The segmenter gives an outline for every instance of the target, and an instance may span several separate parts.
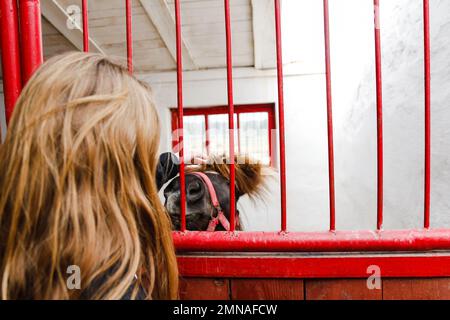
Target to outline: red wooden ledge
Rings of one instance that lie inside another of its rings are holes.
[[[236,232],[232,233],[224,232],[216,232],[212,233],[204,232],[174,232],[173,239],[178,252],[298,252],[391,252],[406,251],[410,252],[440,250],[450,250],[450,230],[423,230],[387,231],[363,231],[347,232],[343,231],[316,233]]]

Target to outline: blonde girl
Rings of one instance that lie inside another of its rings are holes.
[[[129,74],[124,67],[101,54],[69,53],[49,59],[35,74],[25,87],[17,103],[4,144],[0,148],[0,261],[1,299],[173,299],[177,297],[178,277],[169,219],[157,195],[155,176],[160,129],[153,99],[148,87]],[[79,290],[73,278],[78,270],[80,275]]]

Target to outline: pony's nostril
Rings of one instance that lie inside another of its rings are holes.
[[[203,195],[203,189],[200,183],[196,182],[195,182],[188,184],[187,192],[188,200],[193,201],[199,200]]]

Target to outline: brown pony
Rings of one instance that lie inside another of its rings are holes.
[[[210,180],[214,188],[221,207],[226,218],[229,220],[230,216],[230,174],[229,157],[213,155],[205,159],[193,159],[194,165],[190,165],[186,166],[186,199],[187,203],[186,218],[186,225],[188,230],[193,231],[206,231],[212,218],[218,215],[217,209],[213,205],[210,192],[204,180],[193,173],[199,172],[204,173]],[[246,194],[253,198],[260,196],[264,190],[264,177],[262,173],[263,166],[258,162],[253,161],[249,157],[235,156],[235,192],[236,196],[235,201],[236,206],[240,198]],[[164,190],[165,202],[165,206],[169,214],[172,221],[173,227],[176,231],[180,229],[180,179],[176,176]],[[242,230],[242,225],[239,218],[239,214],[237,211],[236,222],[236,230]],[[225,229],[220,223],[215,230],[220,231],[225,231]],[[164,167],[172,167],[178,164],[170,163],[165,163]],[[173,157],[169,157],[165,159],[173,159]]]

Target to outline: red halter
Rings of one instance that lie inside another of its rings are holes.
[[[230,223],[226,217],[221,207],[214,187],[212,182],[208,176],[205,173],[199,172],[190,173],[200,178],[205,184],[209,192],[212,204],[217,211],[217,216],[211,215],[211,219],[209,223],[207,231],[210,232],[214,232],[216,229],[219,222],[223,226],[226,231],[230,231]]]

